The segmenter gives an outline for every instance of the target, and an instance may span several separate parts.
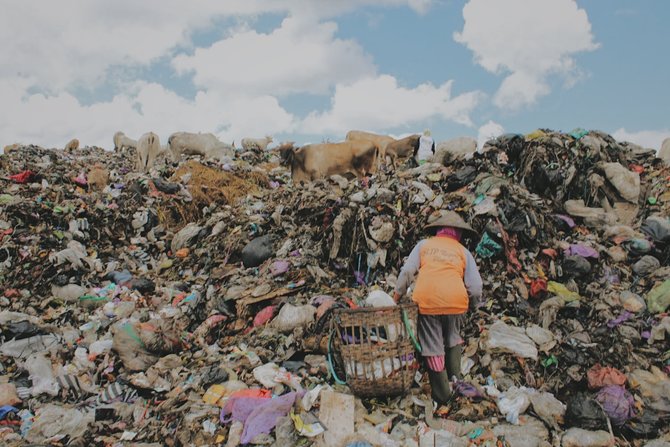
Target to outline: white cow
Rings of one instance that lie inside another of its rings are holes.
[[[143,134],[138,141],[137,154],[137,170],[143,172],[148,172],[153,165],[157,156],[163,151],[158,135],[152,132],[148,132]]]
[[[252,150],[256,150],[265,151],[270,143],[274,140],[271,136],[267,136],[263,138],[243,138],[241,141],[242,148],[246,151]]]
[[[138,145],[137,141],[128,137],[123,133],[123,132],[119,131],[114,134],[113,138],[114,146],[114,152],[124,152],[124,150],[130,148],[137,149]]]
[[[200,133],[176,132],[169,136],[167,147],[174,161],[178,161],[181,154],[190,155],[198,155],[220,159],[225,156],[233,157],[235,148],[234,141],[232,145],[222,142],[213,133]]]

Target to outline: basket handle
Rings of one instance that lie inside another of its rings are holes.
[[[420,353],[422,352],[422,348],[413,331],[410,324],[408,315],[407,314],[406,309],[403,308],[402,311],[403,317],[403,321],[404,323],[411,340],[416,350]]]
[[[329,371],[337,384],[342,385],[346,385],[346,381],[341,380],[337,375],[334,368],[332,357],[332,345],[333,333],[335,332],[335,328],[332,328],[330,332],[328,343],[327,355],[328,365]]]

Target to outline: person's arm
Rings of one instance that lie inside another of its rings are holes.
[[[472,310],[477,307],[481,299],[482,294],[483,284],[476,262],[470,251],[465,248],[464,249],[466,256],[466,266],[464,274],[464,282],[469,298],[469,306]]]
[[[393,297],[396,302],[407,292],[407,289],[420,268],[420,249],[424,242],[423,239],[414,247],[404,264],[399,275]]]

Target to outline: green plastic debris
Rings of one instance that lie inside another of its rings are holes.
[[[473,202],[473,205],[476,205],[480,203],[484,200],[485,200],[486,196],[483,194],[481,194],[477,196]]]
[[[578,140],[580,139],[589,133],[590,132],[586,130],[581,128],[577,128],[575,129],[569,133],[569,135]]]
[[[566,302],[570,302],[582,299],[578,293],[570,291],[565,285],[553,281],[549,281],[547,286],[547,290],[557,296],[563,298]]]
[[[552,354],[551,356],[545,359],[541,362],[544,367],[547,368],[550,366],[554,365],[558,366],[558,359]]]
[[[502,246],[495,241],[485,232],[482,238],[476,248],[476,253],[482,258],[488,258],[492,257],[498,253],[502,250]]]
[[[652,289],[647,295],[646,298],[647,306],[649,311],[655,313],[663,313],[670,305],[670,280],[666,280]]]
[[[655,205],[657,203],[657,199],[654,197],[649,197],[648,199],[648,203],[652,205]]]

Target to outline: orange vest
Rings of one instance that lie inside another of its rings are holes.
[[[463,246],[457,241],[448,237],[432,237],[423,243],[420,250],[420,266],[412,298],[417,304],[421,313],[427,315],[438,315],[461,314],[468,310],[468,294],[463,281],[466,264],[466,258]]]

